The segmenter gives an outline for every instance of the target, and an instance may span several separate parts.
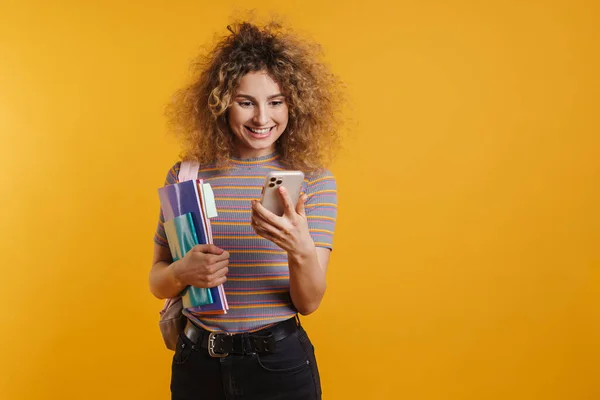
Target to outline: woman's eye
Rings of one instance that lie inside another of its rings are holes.
[[[237,103],[242,107],[249,107],[253,104],[249,101],[242,101]]]
[[[284,103],[283,102],[283,101],[272,101],[271,104],[273,106],[279,106]]]

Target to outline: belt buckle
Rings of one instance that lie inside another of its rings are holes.
[[[209,333],[208,342],[208,352],[211,357],[220,358],[221,358],[225,357],[229,355],[229,353],[218,353],[214,351],[215,341],[215,337],[218,335],[229,335],[228,333],[224,332],[211,332]]]

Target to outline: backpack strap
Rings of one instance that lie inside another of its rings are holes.
[[[178,176],[178,181],[181,182],[189,180],[193,180],[197,179],[199,168],[199,163],[195,161],[188,160],[184,160],[181,164]]]

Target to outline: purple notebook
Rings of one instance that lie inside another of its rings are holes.
[[[198,236],[199,244],[207,244],[208,242],[203,223],[203,212],[201,208],[196,181],[191,180],[165,186],[158,189],[161,207],[165,221],[171,220],[179,216],[191,213],[195,229]]]
[[[194,226],[198,237],[199,244],[209,244],[207,233],[204,223],[204,215],[201,206],[197,183],[195,180],[187,180],[179,183],[168,185],[158,189],[161,207],[165,221],[169,221],[176,217],[190,213],[192,217]],[[214,313],[220,311],[226,312],[227,307],[223,302],[219,287],[210,288],[210,290],[214,303],[196,307],[190,310],[200,313],[203,312]]]

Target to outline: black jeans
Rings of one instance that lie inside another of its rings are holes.
[[[316,400],[321,399],[320,379],[312,344],[303,328],[299,325],[297,331],[278,342],[272,354],[230,355],[223,358],[212,358],[206,349],[195,345],[182,333],[172,362],[171,391],[173,400],[294,400]]]

